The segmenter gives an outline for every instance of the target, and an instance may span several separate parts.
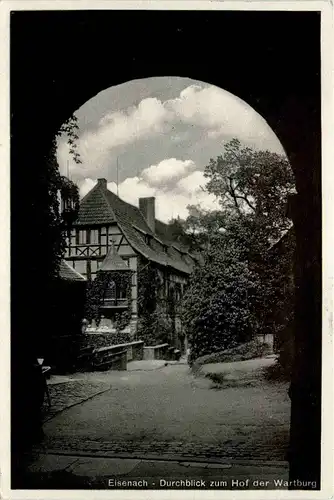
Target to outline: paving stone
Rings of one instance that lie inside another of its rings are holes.
[[[181,465],[185,467],[197,467],[204,468],[208,465],[207,464],[206,462],[179,462],[180,464]]]
[[[76,476],[89,477],[114,476],[125,475],[131,472],[140,462],[140,460],[126,459],[114,459],[92,458],[80,458],[71,466],[66,470]]]
[[[187,478],[190,474],[193,477],[199,476],[197,475],[204,473],[205,467],[190,468],[181,466],[178,462],[170,461],[146,461],[142,460],[131,472],[128,477],[139,477],[143,478],[150,477],[166,478],[170,479],[172,478],[183,477]]]
[[[51,407],[49,408],[47,403],[47,399],[45,398],[42,411],[43,411],[43,419],[47,421],[58,413],[76,404],[81,403],[94,396],[110,388],[110,384],[103,382],[92,382],[84,380],[79,380],[69,379],[65,381],[59,376],[57,376],[50,380],[48,384],[51,402]]]
[[[207,464],[207,468],[216,469],[229,469],[233,466],[230,464],[225,464],[209,463],[211,464]]]
[[[28,471],[32,473],[41,473],[57,471],[61,471],[66,469],[77,461],[76,457],[57,455],[47,454],[38,456],[38,459],[28,466]]]
[[[40,447],[51,452],[98,455],[108,457],[122,456],[129,458],[167,458],[171,460],[183,459],[187,462],[249,460],[281,461],[285,459],[289,436],[289,410],[290,402],[287,395],[287,384],[262,382],[260,387],[228,389],[216,392],[206,388],[199,388],[194,385],[195,379],[183,365],[173,365],[151,372],[128,372],[126,382],[119,373],[108,372],[102,376],[111,385],[112,389],[60,414],[44,425],[45,439]],[[77,395],[72,392],[71,399],[86,396],[84,385],[94,382],[100,385],[102,374],[89,374],[77,387]],[[58,384],[59,403],[60,407],[64,397],[59,387],[74,386],[74,382]]]
[[[150,371],[160,369],[165,366],[166,366],[166,361],[164,360],[141,360],[137,361],[133,361],[127,364],[127,371]]]

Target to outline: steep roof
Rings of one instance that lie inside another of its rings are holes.
[[[123,259],[119,256],[113,244],[98,271],[100,272],[103,271],[107,272],[108,271],[131,271],[131,270],[127,265]]]
[[[77,225],[90,225],[107,224],[115,222],[115,217],[108,202],[108,201],[104,195],[103,190],[98,183],[82,200],[80,204],[79,210],[78,217],[75,223]]]
[[[117,222],[121,230],[131,246],[139,253],[146,258],[163,266],[169,266],[183,273],[190,274],[195,260],[188,253],[188,258],[184,259],[185,249],[183,252],[179,249],[176,241],[174,249],[172,246],[173,241],[170,241],[170,235],[167,235],[165,228],[169,226],[156,219],[157,230],[154,234],[148,225],[142,212],[136,207],[126,202],[110,191],[106,188],[106,184],[98,183],[84,198],[81,202],[77,222],[76,220],[75,225],[88,226],[106,224]]]
[[[72,267],[64,260],[62,260],[60,264],[59,273],[59,277],[62,279],[69,281],[86,281],[86,279],[78,272]]]

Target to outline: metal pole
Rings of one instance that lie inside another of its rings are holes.
[[[119,176],[118,161],[118,156],[117,159],[117,170],[116,168],[117,172],[117,196],[119,196]]]

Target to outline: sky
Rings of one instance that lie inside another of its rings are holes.
[[[211,159],[223,154],[224,144],[233,138],[238,138],[244,145],[285,154],[279,140],[263,118],[241,99],[215,86],[186,78],[168,77],[157,77],[131,81],[102,91],[81,106],[75,113],[78,119],[79,135],[77,147],[82,163],[76,165],[70,154],[66,136],[59,137],[57,154],[60,171],[63,175],[68,175],[79,187],[80,195],[84,196],[96,183],[98,178],[106,177],[110,191],[117,192],[117,164],[118,168],[118,191],[121,199],[138,206],[139,197],[156,196],[156,218],[166,222],[178,216],[185,218],[188,213],[187,206],[199,204],[203,209],[210,210],[218,208],[218,200],[203,189],[207,181],[202,172]]]

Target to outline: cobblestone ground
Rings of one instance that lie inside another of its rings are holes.
[[[216,390],[208,380],[194,379],[186,365],[173,365],[154,371],[134,372],[110,372],[99,374],[86,374],[81,382],[81,389],[86,384],[109,384],[110,389],[80,404],[61,412],[44,425],[45,436],[42,449],[55,452],[88,454],[100,456],[167,457],[194,457],[198,459],[212,458],[226,460],[253,460],[278,461],[285,460],[289,433],[289,419],[290,407],[286,384],[261,381],[250,387],[233,387]]]
[[[48,387],[52,406],[50,408],[46,397],[45,398],[42,410],[43,418],[44,422],[51,419],[58,413],[65,409],[82,402],[110,388],[110,384],[101,382],[73,380],[65,383],[50,384]]]

